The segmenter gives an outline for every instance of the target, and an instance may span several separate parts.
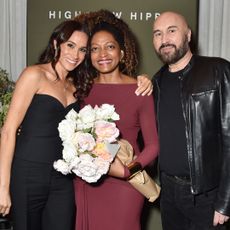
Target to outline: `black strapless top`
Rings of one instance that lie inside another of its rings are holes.
[[[29,107],[27,111],[24,119],[20,127],[17,137],[15,152],[15,157],[20,158],[31,161],[51,163],[56,160],[62,157],[62,143],[58,131],[58,124],[64,119],[66,114],[72,109],[79,111],[79,103],[75,102],[65,107],[63,105],[59,100],[52,96],[45,94],[35,94]]]

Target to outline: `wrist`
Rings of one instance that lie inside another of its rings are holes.
[[[129,175],[128,180],[129,180],[135,176],[135,175],[141,171],[142,171],[142,167],[140,163],[138,162],[131,162],[131,163],[127,165],[129,171]]]
[[[0,188],[3,189],[8,190],[10,186],[10,184],[8,180],[3,180],[5,181],[1,180],[0,181]]]

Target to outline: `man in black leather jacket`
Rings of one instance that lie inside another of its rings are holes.
[[[191,31],[183,16],[173,12],[163,12],[155,21],[153,27],[153,42],[155,50],[159,57],[165,64],[154,77],[154,96],[156,107],[160,145],[160,152],[159,159],[161,184],[162,188],[161,195],[161,206],[162,224],[164,230],[189,230],[224,229],[230,215],[230,63],[224,59],[218,58],[193,55],[190,49]]]

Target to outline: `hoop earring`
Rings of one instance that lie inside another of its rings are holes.
[[[124,63],[125,61],[124,60],[124,55],[125,57],[124,52],[125,51],[121,50],[121,54],[120,63]]]

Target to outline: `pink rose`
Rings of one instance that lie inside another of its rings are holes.
[[[119,130],[117,128],[115,123],[105,121],[101,120],[103,121],[99,121],[95,122],[95,132],[97,136],[98,139],[96,140],[101,141],[108,141],[110,143],[116,141],[116,139],[119,135]]]
[[[73,139],[74,144],[78,147],[78,150],[79,152],[92,151],[96,144],[94,139],[92,135],[88,133],[78,132],[76,133],[75,134],[75,135]]]

